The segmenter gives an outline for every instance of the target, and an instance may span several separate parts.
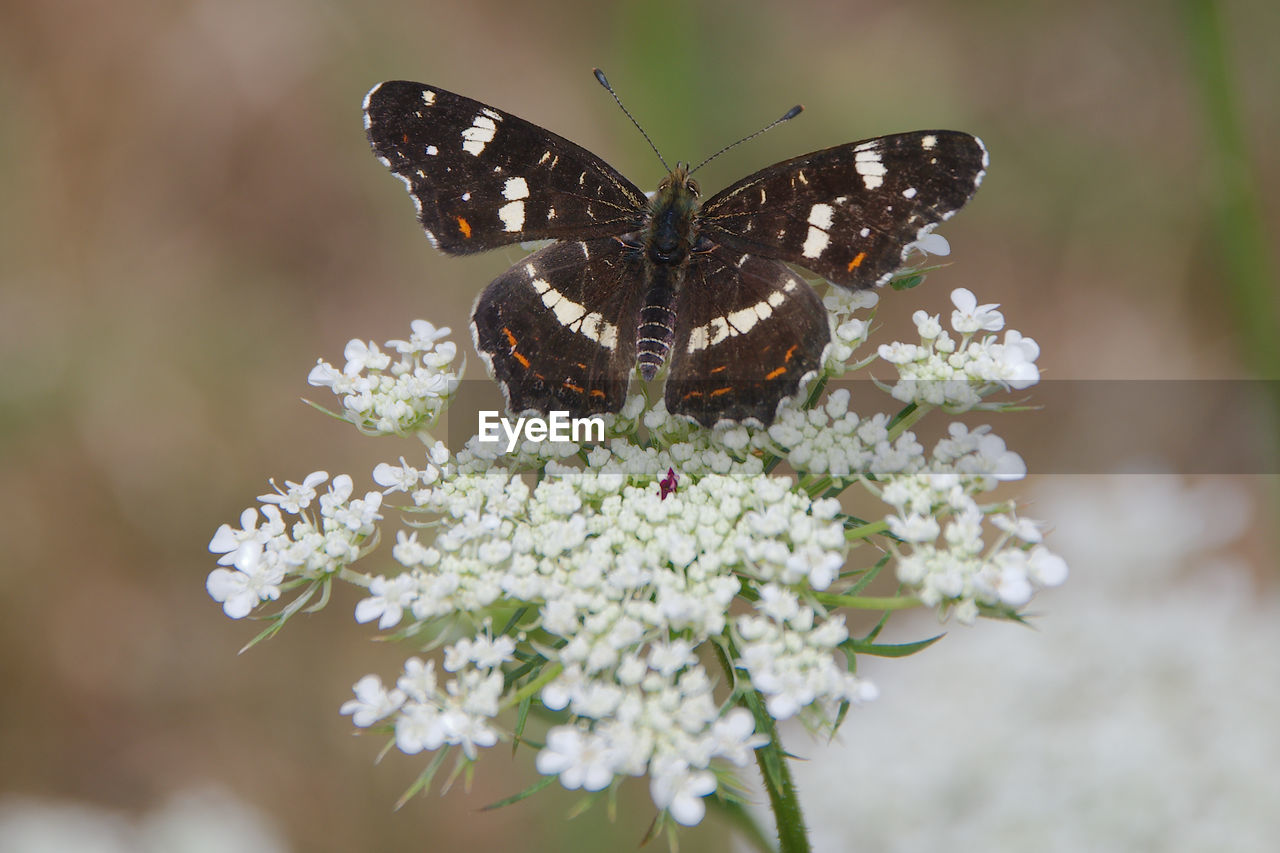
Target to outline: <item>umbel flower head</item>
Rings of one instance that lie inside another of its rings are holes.
[[[367,589],[353,616],[413,647],[399,674],[364,675],[341,710],[357,727],[385,732],[403,753],[435,752],[417,787],[425,787],[450,751],[466,766],[500,742],[531,746],[537,771],[571,789],[604,792],[630,776],[645,777],[660,816],[688,826],[702,821],[708,802],[735,798],[730,769],[744,767],[763,750],[785,765],[773,723],[793,717],[831,733],[851,707],[875,698],[876,687],[856,674],[858,654],[902,656],[933,642],[888,646],[876,641],[887,617],[901,608],[925,607],[967,623],[982,615],[1015,619],[1037,590],[1063,582],[1067,566],[1041,543],[1042,526],[989,495],[1000,482],[1022,478],[1025,464],[992,430],[952,424],[945,438],[926,448],[909,428],[929,411],[1000,410],[988,397],[999,390],[1027,388],[1038,380],[1036,343],[1004,327],[1000,312],[957,289],[948,333],[937,316],[917,312],[918,343],[891,343],[860,362],[853,355],[866,342],[875,295],[834,289],[827,299],[833,336],[823,375],[767,428],[733,424],[705,430],[635,396],[606,420],[607,440],[592,445],[526,441],[511,451],[476,437],[453,449],[427,435],[454,395],[461,373],[447,331],[418,320],[408,341],[348,344],[342,371],[320,361],[309,380],[339,396],[342,416],[364,433],[420,436],[426,453],[376,466],[371,489],[358,494],[351,476],[316,472],[278,488],[215,533],[209,549],[220,556],[207,591],[236,620],[290,593],[259,640],[341,580]],[[821,393],[828,378],[877,365],[897,370],[897,380],[879,400],[853,400],[847,388]],[[858,489],[881,502],[880,514],[863,520],[846,513],[839,495]],[[883,615],[872,629],[853,634],[845,614],[856,609]],[[892,595],[866,593],[878,579]]]

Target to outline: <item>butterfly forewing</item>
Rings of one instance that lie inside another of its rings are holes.
[[[643,294],[639,253],[616,238],[557,243],[527,257],[490,284],[480,295],[473,312],[472,331],[475,345],[499,381],[511,412],[565,410],[579,415],[615,411],[621,408],[636,359],[636,333]]]
[[[676,314],[680,319],[671,354],[671,368],[664,395],[669,412],[688,415],[708,427],[723,419],[738,421],[751,419],[767,425],[773,421],[780,401],[796,393],[801,381],[818,370],[829,336],[826,309],[812,288],[783,263],[713,245],[692,255],[686,280],[677,300]]]
[[[971,199],[986,170],[987,152],[978,138],[954,131],[923,131],[882,137],[818,151],[761,170],[697,205],[697,190],[682,165],[673,171],[652,200],[600,159],[554,133],[487,105],[429,85],[399,81],[377,85],[365,99],[365,126],[374,152],[407,185],[428,235],[447,253],[463,254],[528,240],[550,238],[561,241],[520,261],[482,292],[472,313],[474,341],[514,412],[565,410],[576,415],[619,411],[639,359],[647,376],[669,363],[665,394],[667,409],[710,426],[721,420],[773,422],[779,404],[819,370],[829,336],[827,316],[816,293],[786,265],[796,264],[849,288],[882,284],[901,266],[909,246]]]
[[[705,201],[698,219],[702,234],[734,251],[761,255],[797,264],[841,285],[857,289],[883,283],[902,265],[907,247],[965,204],[974,194],[985,172],[988,157],[981,141],[966,133],[939,130],[903,133],[825,149],[773,165],[738,182]]]
[[[646,201],[644,194],[606,163],[576,144],[515,116],[442,89],[404,80],[381,83],[367,94],[364,105],[366,131],[375,153],[406,185],[418,210],[419,220],[438,248],[456,254],[476,252],[516,242],[548,238],[585,240],[632,231],[639,227]]]

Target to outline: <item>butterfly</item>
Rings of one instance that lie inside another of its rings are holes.
[[[844,288],[859,289],[886,283],[903,263],[908,247],[966,204],[981,183],[989,160],[982,141],[966,133],[942,130],[901,133],[823,149],[764,168],[704,200],[687,164],[677,162],[650,197],[593,153],[541,127],[472,99],[421,83],[394,81],[377,84],[364,99],[365,128],[374,153],[407,187],[427,236],[440,251],[459,256],[526,241],[555,240],[514,265],[482,291],[473,309],[471,329],[475,345],[513,413],[566,411],[577,417],[620,410],[635,372],[650,381],[666,366],[665,408],[709,427],[722,420],[771,424],[780,406],[819,370],[830,336],[826,311],[818,295],[788,264],[804,268]]]

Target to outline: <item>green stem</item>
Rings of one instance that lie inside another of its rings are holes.
[[[927,403],[915,403],[913,408],[895,421],[888,431],[888,438],[890,442],[894,441],[909,429],[929,412],[937,407]]]
[[[534,695],[545,685],[556,678],[563,670],[563,665],[559,663],[554,663],[546,666],[538,676],[523,686],[504,701],[501,706],[504,710],[515,707],[525,698]]]
[[[816,593],[815,598],[825,606],[884,611],[892,611],[909,609],[921,606],[921,600],[915,596],[850,596],[834,594]]]
[[[850,542],[866,538],[883,533],[888,529],[888,525],[887,521],[882,519],[874,522],[869,522],[855,528],[851,528],[845,531],[845,539]]]
[[[775,820],[779,842],[779,853],[812,853],[798,797],[785,752],[780,741],[775,721],[765,706],[764,697],[754,689],[739,690],[743,705],[751,712],[755,720],[756,732],[769,737],[769,742],[755,750],[755,756]],[[714,643],[719,661],[730,683],[735,682],[735,673],[725,649]],[[730,641],[728,654],[736,654]]]

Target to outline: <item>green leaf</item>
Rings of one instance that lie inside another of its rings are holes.
[[[402,795],[395,805],[396,810],[400,809],[413,797],[419,793],[425,791],[430,785],[452,747],[444,747],[438,751],[435,757],[432,761]]]
[[[543,777],[522,791],[509,797],[481,807],[480,811],[486,811],[495,810],[516,803],[538,792],[552,784],[559,777],[552,775]]]
[[[859,654],[866,654],[883,657],[894,658],[905,657],[916,653],[930,646],[945,636],[945,632],[928,639],[910,643],[898,644],[880,644],[855,638],[848,639],[840,644],[840,648]]]

